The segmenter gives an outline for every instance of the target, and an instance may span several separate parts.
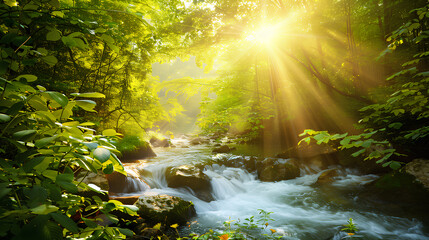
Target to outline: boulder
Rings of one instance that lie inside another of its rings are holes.
[[[227,153],[232,151],[236,149],[237,148],[232,147],[232,148],[227,145],[223,145],[214,149],[213,150],[212,152],[215,153]]]
[[[141,217],[154,224],[159,223],[168,224],[184,224],[191,218],[196,214],[194,206],[192,202],[186,201],[178,197],[166,195],[158,195],[148,196],[143,195],[139,199],[135,204],[139,209],[138,212]]]
[[[197,197],[201,198],[202,200],[209,201],[213,200],[210,193],[211,191],[211,186],[210,182],[208,178],[202,171],[202,169],[195,166],[189,165],[183,165],[178,167],[168,168],[166,172],[166,179],[169,187],[175,188],[184,187],[188,187],[195,192]]]
[[[291,148],[286,151],[276,156],[278,158],[282,158],[287,159],[292,158],[299,159],[301,163],[305,165],[315,169],[319,171],[324,169],[328,169],[329,166],[338,165],[339,163],[338,153],[335,148],[327,144],[321,144],[319,145],[315,143],[308,144],[304,143]]]
[[[154,137],[153,136],[150,140],[151,145],[154,147],[170,147],[170,142],[167,138],[161,139]]]
[[[273,163],[268,165],[264,166],[261,171],[258,171],[258,177],[261,181],[270,182],[293,179],[300,176],[300,168],[293,164],[288,162],[283,162],[277,161]]]
[[[316,184],[327,184],[333,182],[335,177],[337,177],[339,174],[337,169],[329,169],[320,173],[320,174],[316,182]]]
[[[199,137],[195,137],[197,138],[194,138],[189,141],[191,145],[193,145],[206,144],[210,142],[210,140],[208,139],[203,138]]]
[[[107,179],[104,173],[98,173],[98,174],[84,170],[81,171],[80,170],[76,177],[77,182],[82,182],[86,184],[93,184],[97,186],[103,190],[108,191],[109,189],[109,184]]]
[[[146,144],[145,146],[138,147],[138,148],[132,151],[128,151],[122,152],[121,162],[132,162],[138,160],[157,156],[149,145],[150,144]]]
[[[117,172],[113,172],[112,174],[108,174],[106,175],[109,185],[109,194],[126,193],[142,192],[148,190],[146,189],[150,189],[150,186],[145,182],[141,179],[137,177],[130,174],[126,176]]]
[[[416,178],[416,181],[420,182],[425,188],[429,190],[429,160],[425,159],[414,159],[414,160],[407,164],[406,167],[406,172]]]

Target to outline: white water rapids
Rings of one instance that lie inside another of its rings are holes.
[[[275,182],[262,182],[257,179],[256,175],[245,170],[217,165],[206,166],[204,172],[210,179],[214,201],[206,202],[196,198],[191,189],[179,188],[168,188],[165,176],[166,167],[187,164],[205,163],[213,158],[211,151],[212,147],[200,145],[187,148],[155,148],[158,157],[125,165],[127,168],[140,173],[142,178],[153,188],[148,192],[138,194],[151,194],[156,193],[173,195],[194,202],[197,213],[197,224],[193,224],[188,232],[194,231],[202,233],[210,229],[221,228],[223,222],[229,220],[243,220],[251,216],[258,217],[260,208],[273,214],[269,215],[276,221],[271,222],[268,228],[273,229],[285,239],[292,240],[340,240],[346,235],[339,231],[349,218],[353,218],[359,229],[359,234],[365,237],[355,239],[372,239],[429,240],[428,229],[418,220],[378,212],[376,206],[364,206],[357,204],[358,195],[353,192],[362,189],[362,185],[378,178],[373,175],[366,175],[360,176],[350,170],[345,170],[347,174],[339,177],[327,187],[317,187],[313,186],[319,174],[310,174],[291,180]],[[267,228],[266,233],[271,233]]]

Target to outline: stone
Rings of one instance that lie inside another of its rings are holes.
[[[192,145],[206,144],[210,142],[210,140],[208,139],[203,138],[199,137],[197,137],[192,139],[188,142]]]
[[[278,181],[287,180],[296,178],[300,176],[300,170],[297,166],[287,162],[284,163],[280,162],[276,162],[270,165],[265,165],[265,166],[262,170],[258,172],[258,176],[261,181],[269,182],[273,182]]]
[[[308,144],[304,143],[291,148],[275,157],[280,158],[287,159],[292,158],[299,159],[300,163],[306,166],[308,166],[318,171],[326,169],[331,166],[339,164],[338,151],[333,147],[327,144],[321,144],[319,145],[315,143]]]
[[[170,147],[170,142],[167,138],[161,139],[154,137],[153,136],[150,140],[151,145],[154,147]]]
[[[425,188],[429,190],[429,160],[425,159],[414,159],[414,160],[407,164],[406,167],[406,172],[411,175],[415,177],[417,181],[421,183]]]
[[[139,208],[138,212],[141,217],[145,219],[149,222],[155,224],[159,223],[166,224],[174,224],[176,223],[182,225],[186,223],[189,219],[195,216],[196,212],[194,206],[192,202],[186,201],[179,197],[166,195],[156,195],[148,196],[144,195],[139,198],[139,200],[134,204]]]
[[[320,174],[316,182],[316,184],[327,184],[333,182],[335,177],[337,177],[339,174],[337,169],[329,169],[320,173]]]
[[[208,177],[203,173],[202,169],[196,166],[188,165],[182,165],[182,166],[170,168],[166,172],[166,179],[169,187],[173,188],[188,187],[195,192],[197,197],[201,198],[202,200],[209,201],[213,200],[210,193],[211,191],[211,185]]]
[[[131,162],[146,158],[155,157],[157,156],[149,145],[149,143],[148,143],[144,146],[138,147],[136,150],[123,152],[122,154],[121,161],[124,162]]]
[[[77,182],[81,182],[81,181],[86,184],[93,184],[97,186],[103,190],[108,191],[109,189],[109,184],[107,179],[104,173],[97,173],[91,172],[84,170],[80,170],[76,177]]]
[[[117,172],[113,172],[112,174],[107,174],[106,176],[109,183],[109,193],[110,195],[114,195],[118,193],[126,193],[143,192],[151,188],[150,187],[146,182],[145,182],[141,179],[137,177],[130,174],[127,176]]]
[[[236,149],[233,146],[232,148],[227,145],[223,145],[214,149],[213,150],[212,152],[215,153],[227,153],[232,151]]]

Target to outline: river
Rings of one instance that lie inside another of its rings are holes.
[[[295,240],[337,240],[342,239],[347,235],[340,231],[351,217],[359,229],[359,237],[355,239],[401,239],[429,240],[428,227],[421,221],[413,217],[398,215],[398,211],[390,211],[388,207],[383,207],[386,203],[375,203],[366,200],[361,197],[364,185],[377,179],[377,175],[361,175],[356,171],[348,169],[343,169],[343,174],[335,178],[334,182],[325,186],[318,186],[314,185],[320,173],[310,174],[302,168],[301,176],[295,179],[276,182],[263,182],[258,180],[255,173],[250,173],[243,169],[221,166],[216,164],[206,166],[204,172],[210,179],[212,190],[213,201],[208,202],[200,200],[190,189],[180,188],[169,188],[165,176],[166,167],[188,164],[206,163],[220,157],[226,158],[234,156],[229,154],[211,154],[212,145],[198,145],[184,148],[154,148],[157,157],[126,164],[127,170],[139,173],[146,182],[151,186],[151,190],[137,194],[152,194],[156,193],[174,195],[193,202],[196,208],[197,216],[188,227],[181,229],[182,234],[193,232],[202,233],[210,229],[221,228],[224,221],[244,222],[244,219],[253,216],[257,219],[261,209],[267,212],[273,212],[270,216],[273,220],[265,230],[261,230],[260,234],[264,233],[271,234],[271,228],[278,235],[283,235],[282,239]],[[176,145],[187,144],[180,140],[175,140]]]

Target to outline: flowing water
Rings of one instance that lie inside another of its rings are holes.
[[[125,166],[130,170],[140,173],[143,179],[150,185],[152,189],[138,194],[151,194],[156,193],[174,195],[193,202],[198,215],[189,230],[183,229],[184,233],[193,231],[202,233],[210,229],[220,228],[225,220],[241,220],[253,216],[258,217],[260,209],[269,212],[274,212],[270,215],[274,220],[263,233],[270,233],[270,229],[274,229],[276,234],[283,235],[283,239],[318,240],[332,239],[337,240],[344,238],[346,234],[339,231],[349,218],[353,218],[359,229],[359,234],[364,237],[358,239],[409,239],[424,240],[429,238],[427,226],[417,219],[401,217],[394,213],[379,210],[377,205],[372,205],[360,198],[358,193],[362,191],[363,185],[376,179],[376,175],[359,175],[355,172],[350,170],[344,170],[344,174],[336,179],[333,183],[323,187],[313,186],[320,173],[312,174],[304,174],[300,177],[295,179],[276,182],[260,182],[254,173],[250,173],[243,169],[220,166],[216,164],[205,166],[204,173],[210,178],[212,189],[213,201],[207,202],[198,199],[190,189],[181,188],[175,189],[168,187],[165,177],[166,167],[187,164],[205,163],[219,156],[211,153],[212,146],[200,145],[187,148],[155,148],[158,157],[139,161]],[[303,169],[302,173],[309,172]]]

